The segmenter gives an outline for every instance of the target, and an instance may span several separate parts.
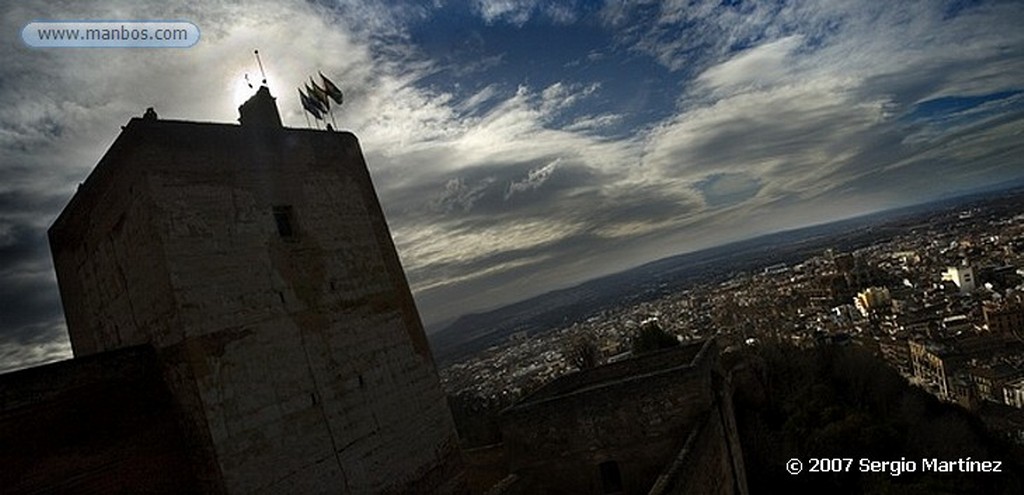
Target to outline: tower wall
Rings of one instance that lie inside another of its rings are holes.
[[[453,424],[441,391],[423,330],[355,136],[346,133],[180,122],[133,120],[52,228],[51,243],[75,353],[89,354],[147,341],[160,349],[169,383],[189,416],[190,432],[213,460],[210,478],[232,493],[330,492],[381,493],[458,491],[461,481],[461,467]]]

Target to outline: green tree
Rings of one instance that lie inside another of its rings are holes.
[[[663,329],[656,320],[649,320],[643,323],[633,338],[632,351],[634,355],[639,355],[670,347],[678,346],[679,342],[676,337]]]
[[[566,348],[566,356],[569,363],[581,370],[592,368],[597,366],[600,352],[592,337],[588,335],[574,337]]]

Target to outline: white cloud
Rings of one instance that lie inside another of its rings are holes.
[[[473,224],[461,226],[448,224],[440,224],[411,229],[407,228],[395,232],[396,243],[402,244],[403,260],[410,264],[408,270],[415,272],[420,267],[432,265],[455,265],[466,264],[494,253],[511,250],[536,249],[556,241],[579,229],[583,225],[552,219],[535,219],[521,221],[496,223],[490,226]],[[425,285],[445,283],[444,278],[426,281]],[[489,266],[481,270],[490,270]]]
[[[579,16],[574,2],[567,2],[563,3],[553,2],[546,2],[543,6],[543,10],[546,16],[552,21],[557,24],[571,24],[577,21]]]
[[[781,83],[790,78],[793,72],[795,62],[790,54],[802,44],[802,35],[793,35],[761,45],[739,54],[725,62],[710,68],[697,77],[697,82],[720,92],[737,92],[749,89],[757,89]]]
[[[472,209],[475,202],[483,196],[487,187],[495,181],[494,177],[489,177],[468,186],[463,178],[453,178],[446,182],[443,193],[441,194],[436,203],[439,209],[446,213],[449,213],[456,209],[464,211],[468,211]]]
[[[53,328],[33,328],[38,338],[20,341],[0,336],[0,373],[5,373],[52,362],[72,358],[72,351],[70,342],[66,335],[66,328],[61,324]]]
[[[473,8],[487,24],[503,22],[520,27],[539,14],[545,19],[557,25],[572,24],[579,19],[579,9],[575,0],[472,0]]]
[[[526,23],[531,17],[538,2],[535,0],[474,0],[474,5],[481,16],[488,24],[500,20],[516,25],[520,26]]]
[[[530,170],[525,178],[519,181],[514,181],[510,183],[505,194],[506,201],[516,194],[536,189],[542,186],[554,172],[562,158],[558,158],[539,168]]]
[[[622,115],[614,114],[602,114],[600,115],[587,115],[577,119],[563,127],[563,130],[574,132],[585,132],[598,131],[605,128],[614,125],[622,120]]]
[[[492,101],[498,94],[497,88],[495,84],[489,84],[461,102],[457,104],[456,108],[462,113],[466,114],[475,112],[483,104]]]
[[[571,84],[566,84],[562,82],[557,82],[544,89],[541,93],[541,98],[540,111],[547,116],[557,111],[570,107],[578,103],[582,99],[586,98],[594,94],[600,87],[600,83],[593,83],[589,85]]]

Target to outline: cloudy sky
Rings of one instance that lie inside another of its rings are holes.
[[[0,50],[0,371],[70,356],[45,230],[129,119],[153,105],[162,118],[233,122],[248,91],[243,76],[258,74],[251,51],[259,47],[286,126],[306,126],[294,87],[320,69],[345,90],[347,102],[335,118],[360,139],[424,320],[434,328],[465,312],[489,308],[665,256],[767,233],[933,199],[1024,177],[1024,2],[712,1],[618,2],[495,0],[416,2],[331,1],[185,2],[154,2],[4,2],[0,9],[5,40]],[[22,43],[20,31],[30,21],[47,19],[178,19],[194,22],[203,36],[189,49],[35,49]]]

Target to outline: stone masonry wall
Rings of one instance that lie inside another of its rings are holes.
[[[201,486],[193,475],[191,463],[192,453],[182,438],[179,412],[174,406],[169,390],[164,386],[155,353],[149,347],[135,347],[82,359],[64,361],[0,376],[0,490],[6,493],[193,493]]]
[[[183,407],[195,411],[190,420],[197,444],[208,445],[218,462],[208,479],[220,479],[229,493],[281,493],[292,492],[391,493],[459,490],[461,467],[455,433],[416,310],[355,137],[349,134],[159,121],[133,121],[113,148],[115,167],[132,168],[106,196],[104,206],[83,199],[50,233],[60,246],[54,250],[65,307],[80,316],[68,319],[75,349],[93,352],[117,347],[119,343],[146,339],[163,350],[170,383]],[[95,214],[94,241],[81,246],[70,245],[69,225],[87,221],[74,213]],[[279,236],[273,208],[288,207],[294,232],[292,236]],[[120,292],[96,297],[127,301],[114,306],[83,302],[104,285]],[[125,272],[123,279],[98,280],[82,273],[110,273]],[[117,249],[118,243],[135,248],[131,251]],[[119,221],[122,234],[113,234]]]
[[[622,378],[573,390],[563,395],[549,396],[542,390],[534,402],[529,397],[525,403],[504,412],[502,433],[511,471],[529,479],[540,480],[546,493],[602,493],[602,482],[598,466],[604,462],[613,461],[617,463],[625,493],[646,493],[665,465],[679,450],[693,426],[707,413],[713,401],[709,371],[714,359],[710,356],[691,365],[687,360],[662,372]],[[687,354],[684,348],[677,357]]]
[[[156,337],[166,335],[175,325],[170,280],[155,224],[153,204],[140,169],[118,163],[145,160],[119,139],[81,187],[62,215],[67,221],[58,220],[59,227],[50,230],[50,244],[74,354],[79,356],[151,342]]]

